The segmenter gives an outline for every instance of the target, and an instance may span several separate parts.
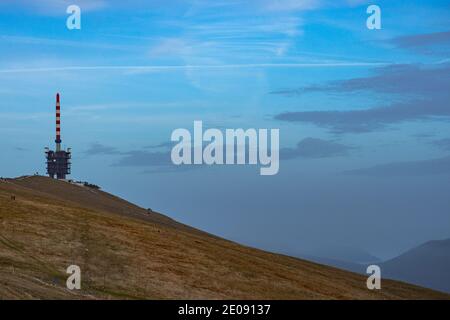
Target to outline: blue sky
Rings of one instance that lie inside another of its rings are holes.
[[[2,150],[0,176],[12,176],[45,171],[43,147],[53,145],[55,92],[61,92],[63,145],[73,148],[73,178],[92,182],[129,200],[165,213],[183,222],[239,242],[267,249],[296,254],[330,246],[349,246],[361,248],[381,257],[389,257],[427,240],[450,237],[450,202],[448,195],[450,184],[450,108],[448,104],[450,81],[450,8],[447,1],[330,1],[326,0],[196,1],[7,1],[0,2],[0,146]],[[171,166],[167,143],[173,130],[180,127],[192,129],[194,120],[202,120],[207,127],[228,128],[279,128],[281,143],[280,174],[270,177],[261,177],[257,168],[249,166],[214,167],[177,170]],[[369,4],[379,4],[382,14],[382,30],[366,29],[366,9]],[[69,4],[78,4],[82,11],[82,30],[68,30],[66,9]]]

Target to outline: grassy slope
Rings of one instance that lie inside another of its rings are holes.
[[[376,292],[365,289],[366,278],[359,275],[285,256],[245,247],[210,235],[178,223],[158,213],[147,214],[145,210],[105,193],[42,177],[31,177],[0,182],[0,298],[74,298],[78,299],[107,298],[195,298],[285,299],[394,299],[449,298],[449,296],[430,290],[398,282],[383,280],[381,290]],[[71,264],[80,265],[82,272],[82,291],[72,291],[65,289],[65,269]],[[16,195],[16,200],[11,200],[11,195]]]

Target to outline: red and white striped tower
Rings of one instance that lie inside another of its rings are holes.
[[[60,97],[58,92],[56,95],[56,141],[55,139],[56,145],[56,152],[62,151],[61,150],[61,137],[60,133],[61,127],[61,122],[60,118],[61,114],[60,107]]]
[[[55,141],[56,145],[56,150],[54,151],[46,148],[46,156],[47,172],[49,177],[53,178],[56,176],[57,179],[66,179],[66,175],[70,174],[71,170],[71,149],[62,150],[61,145],[61,117],[60,96],[58,92],[56,95],[56,137]]]

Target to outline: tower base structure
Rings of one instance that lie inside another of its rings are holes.
[[[55,141],[56,145],[56,151],[51,150],[47,147],[45,150],[46,158],[47,174],[52,178],[62,179],[66,179],[66,175],[70,174],[71,168],[71,149],[63,150],[61,147],[62,140],[61,139],[61,115],[60,96],[58,92],[56,95],[56,137]]]
[[[71,174],[71,152],[69,148],[67,151],[54,151],[46,149],[47,169],[47,174],[52,178],[62,179],[66,179],[66,175]]]

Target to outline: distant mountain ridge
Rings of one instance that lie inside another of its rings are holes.
[[[450,293],[450,238],[443,240],[434,240],[425,243],[381,264],[383,274],[386,277],[407,282]]]
[[[297,255],[303,258],[322,264],[362,274],[366,274],[366,269],[369,264],[375,264],[381,267],[382,278],[398,280],[445,292],[450,293],[450,239],[429,241],[417,247],[413,248],[398,256],[384,262],[375,260],[370,262],[358,261],[351,258],[356,256],[329,251],[328,256],[325,251],[318,251],[322,255],[306,254]]]

